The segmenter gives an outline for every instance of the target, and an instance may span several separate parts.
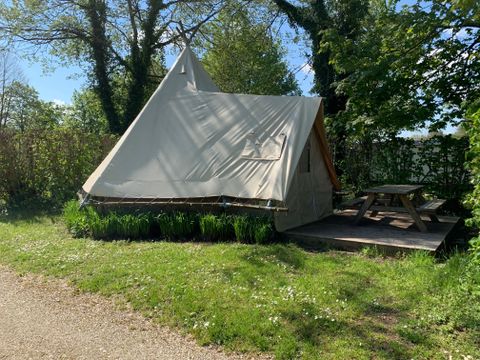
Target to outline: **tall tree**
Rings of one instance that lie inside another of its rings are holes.
[[[338,175],[342,176],[342,164],[345,160],[346,154],[347,125],[345,119],[336,115],[345,110],[349,98],[343,93],[335,92],[335,84],[342,80],[346,75],[337,71],[331,64],[331,53],[329,49],[322,46],[325,32],[333,29],[344,37],[354,42],[359,33],[362,20],[368,12],[369,0],[304,0],[295,2],[284,0],[273,0],[280,10],[286,14],[292,26],[303,28],[311,43],[311,61],[314,74],[314,86],[312,91],[323,97],[325,101],[325,110],[329,121],[327,128],[332,141],[334,159]]]
[[[62,107],[50,102],[43,101],[39,98],[38,93],[34,88],[24,83],[17,81],[13,81],[5,90],[6,96],[9,100],[8,109],[5,116],[6,117],[4,125],[18,130],[22,132],[28,129],[45,129],[52,128],[62,122],[63,118],[63,111]]]
[[[329,29],[334,28],[346,37],[354,39],[358,32],[360,22],[367,12],[368,8],[368,0],[341,0],[337,1],[319,0],[315,0],[301,1],[299,5],[295,5],[292,1],[282,0],[273,0],[280,10],[286,14],[292,26],[302,28],[308,36],[311,43],[311,55],[312,69],[314,72],[314,86],[312,91],[324,97],[326,101],[325,108],[327,114],[334,115],[344,108],[347,100],[344,96],[339,96],[334,92],[333,84],[339,80],[339,75],[330,64],[330,51],[321,51],[321,45],[323,37],[323,32]]]
[[[388,2],[376,1],[369,14],[362,23],[362,31],[354,43],[334,29],[324,33],[323,46],[331,53],[331,62],[337,72],[344,75],[342,80],[335,84],[337,92],[349,98],[349,103],[343,115],[358,130],[369,132],[373,130],[394,133],[404,129],[413,129],[429,123],[433,130],[442,128],[449,123],[455,124],[463,118],[465,107],[480,97],[480,2],[461,0],[450,2],[440,0],[422,1],[398,9],[399,1]]]
[[[156,59],[162,59],[164,46],[177,40],[177,36],[171,36],[170,26],[175,26],[180,13],[187,32],[192,32],[217,13],[222,1],[218,0],[193,1],[179,0],[166,1],[158,0],[129,0],[120,2],[103,0],[59,0],[37,1],[21,0],[0,4],[0,29],[12,39],[34,46],[36,50],[44,48],[61,61],[79,63],[83,64],[100,100],[111,131],[120,134],[130,123],[141,109],[147,90],[152,87],[152,83],[158,84],[161,79],[152,75],[152,66]],[[126,81],[126,100],[120,104],[114,100],[115,82],[120,76]]]
[[[17,64],[13,56],[9,53],[5,51],[1,51],[0,54],[0,128],[6,125],[9,117],[9,113],[12,101],[12,92],[8,90],[14,82],[18,82],[22,83],[24,79],[21,70]]]
[[[79,129],[86,132],[95,133],[99,134],[104,133],[108,130],[108,124],[104,112],[103,113],[101,102],[96,93],[92,90],[87,88],[80,91],[75,91],[72,97],[72,104],[68,108],[65,118],[64,126],[71,128]]]
[[[293,73],[289,71],[288,66],[282,58],[282,49],[280,44],[274,40],[268,32],[268,26],[261,22],[256,24],[247,11],[237,5],[223,10],[217,19],[209,24],[202,32],[205,37],[206,33],[209,38],[206,42],[206,51],[202,60],[207,70],[222,91],[234,93],[277,95],[299,94],[299,89]]]

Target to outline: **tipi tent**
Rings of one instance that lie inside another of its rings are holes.
[[[252,208],[268,210],[278,210],[274,214],[277,230],[281,231],[322,218],[332,212],[332,187],[339,187],[328,149],[323,124],[323,107],[321,98],[310,98],[294,96],[264,96],[222,93],[218,89],[188,46],[187,46],[143,109],[115,146],[82,187],[83,201],[107,204],[181,204]]]

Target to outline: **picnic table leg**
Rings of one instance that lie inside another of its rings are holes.
[[[389,199],[388,205],[391,206],[393,206],[395,198],[395,194],[390,194]]]
[[[374,201],[376,196],[374,195],[376,194],[369,194],[367,198],[358,212],[355,218],[354,223],[354,224],[358,224],[368,209],[370,208]]]
[[[416,210],[409,198],[405,195],[399,195],[399,197],[403,205],[407,210],[410,215],[421,232],[428,232],[428,230],[425,224]]]

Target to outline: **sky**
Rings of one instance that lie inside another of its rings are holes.
[[[81,76],[80,77],[70,78],[82,73],[78,67],[57,67],[54,71],[46,73],[40,63],[34,63],[20,59],[20,67],[29,85],[35,88],[39,93],[40,98],[46,101],[52,101],[64,104],[70,103],[74,91],[80,89],[85,83],[85,78]]]

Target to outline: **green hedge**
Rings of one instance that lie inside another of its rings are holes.
[[[475,266],[480,267],[480,237],[478,229],[480,228],[480,99],[475,103],[473,104],[467,114],[468,124],[467,122],[468,133],[470,140],[470,149],[468,153],[468,166],[472,174],[471,180],[473,187],[473,191],[466,197],[466,205],[470,207],[472,211],[472,218],[467,220],[467,224],[477,233],[476,237],[470,241],[471,246],[470,249],[472,256],[472,262]]]
[[[46,207],[61,207],[67,200],[72,199],[88,177],[108,153],[117,140],[116,136],[87,133],[76,130],[63,128],[58,128],[47,130],[32,130],[21,132],[11,129],[0,129],[0,207],[42,205]]]
[[[163,212],[156,214],[148,212],[140,212],[136,214],[123,214],[115,212],[110,212],[106,214],[101,214],[92,207],[88,206],[80,209],[77,201],[70,201],[65,205],[63,214],[66,227],[74,237],[92,237],[98,239],[141,239],[164,238],[170,240],[194,240],[192,239],[211,241],[236,241],[244,243],[252,243],[263,244],[274,240],[275,235],[274,226],[270,218],[241,215],[230,215],[224,214],[177,212]]]
[[[0,206],[29,206],[38,204],[49,207],[59,207],[74,196],[91,173],[103,159],[114,145],[118,138],[111,135],[101,135],[83,132],[76,130],[59,127],[51,130],[21,132],[11,129],[0,129]],[[472,188],[469,182],[469,172],[464,166],[465,154],[468,147],[468,138],[457,139],[451,136],[436,136],[420,141],[402,138],[378,141],[363,141],[351,140],[347,147],[347,159],[341,164],[337,164],[343,171],[342,181],[344,186],[358,192],[375,183],[423,183],[434,196],[449,199],[459,199]]]
[[[347,147],[347,158],[342,164],[338,164],[343,172],[342,181],[345,187],[349,187],[357,193],[374,184],[383,184],[387,183],[404,184],[412,183],[426,185],[426,190],[436,197],[447,199],[456,199],[460,201],[471,189],[469,170],[465,168],[465,160],[469,145],[468,137],[456,138],[451,135],[435,136],[418,140],[407,138],[396,137],[386,140],[351,140]]]

